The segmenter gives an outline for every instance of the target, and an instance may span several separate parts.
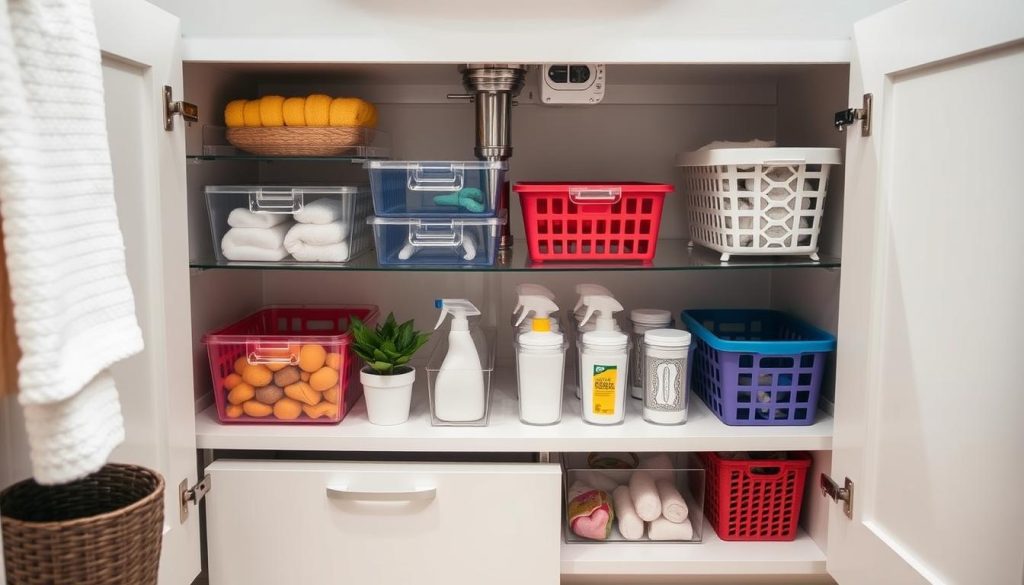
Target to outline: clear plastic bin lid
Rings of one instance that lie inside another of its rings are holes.
[[[298,192],[313,195],[339,195],[365,193],[370,193],[369,185],[326,186],[304,185],[209,185],[205,187],[206,194],[219,194],[257,193],[266,192],[272,193],[291,192]]]
[[[497,226],[507,224],[507,217],[479,218],[464,217],[452,218],[436,217],[426,218],[382,217],[372,216],[367,218],[367,223],[374,225],[402,225],[406,226],[427,225],[449,225],[453,227],[468,226]]]

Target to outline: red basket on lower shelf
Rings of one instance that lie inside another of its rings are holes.
[[[215,401],[220,423],[335,424],[341,421],[362,394],[357,357],[350,348],[349,320],[354,316],[371,326],[377,320],[378,308],[371,305],[354,306],[306,307],[275,306],[262,309],[229,326],[211,332],[202,337],[209,356]]]
[[[548,183],[518,182],[512,188],[518,193],[522,208],[530,256],[533,261],[651,261],[655,254],[665,194],[673,191],[673,185],[648,183]]]
[[[812,459],[808,453],[788,453],[786,459],[761,458],[729,459],[713,452],[699,454],[706,468],[707,485],[705,499],[705,514],[721,540],[730,541],[790,541],[796,539],[806,477]]]

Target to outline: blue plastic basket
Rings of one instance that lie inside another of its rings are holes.
[[[826,357],[835,349],[836,341],[833,335],[781,312],[766,310],[692,310],[682,312],[682,317],[694,338],[690,384],[694,392],[725,424],[747,426],[796,425],[811,425],[815,419]]]

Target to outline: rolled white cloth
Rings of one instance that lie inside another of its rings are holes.
[[[309,224],[330,224],[342,219],[345,215],[345,207],[341,201],[333,197],[325,197],[313,201],[304,205],[302,209],[293,214],[295,220],[300,223]]]
[[[648,525],[648,536],[650,540],[660,541],[669,540],[689,541],[693,539],[693,531],[692,526],[689,520],[679,523],[675,523],[662,516],[652,521]]]
[[[223,236],[221,244],[223,249],[229,246],[247,246],[272,250],[284,247],[285,237],[293,223],[288,222],[268,228],[232,228]]]
[[[638,470],[633,473],[630,479],[629,486],[631,497],[638,516],[645,521],[652,521],[661,516],[662,508],[655,481],[649,472],[644,470]]]
[[[310,224],[296,223],[291,226],[284,238],[284,244],[286,248],[299,243],[316,246],[323,246],[345,242],[350,232],[350,223],[338,221],[325,224]]]
[[[235,228],[270,228],[288,221],[292,218],[289,214],[267,213],[256,213],[244,208],[237,208],[232,210],[229,214],[227,222],[230,227]]]
[[[656,482],[656,486],[662,507],[662,515],[668,520],[675,523],[681,523],[687,520],[688,516],[688,507],[683,497],[676,488],[673,483],[661,480]]]
[[[642,538],[644,533],[644,522],[637,514],[630,493],[630,489],[626,486],[619,486],[613,490],[613,498],[614,512],[619,531],[626,540],[638,540]]]
[[[346,262],[351,259],[350,249],[347,243],[341,243],[325,245],[309,245],[299,241],[286,248],[287,252],[291,254],[295,260],[305,262]]]

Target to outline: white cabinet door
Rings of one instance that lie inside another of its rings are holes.
[[[192,375],[186,209],[184,128],[180,118],[171,132],[163,130],[163,86],[171,85],[177,100],[182,95],[182,71],[179,53],[180,36],[178,19],[145,2],[134,0],[93,0],[93,5],[103,57],[104,90],[118,213],[125,240],[128,274],[135,294],[136,312],[144,335],[145,351],[113,367],[124,411],[127,439],[111,459],[141,464],[161,472],[166,480],[165,520],[159,582],[169,585],[189,585],[200,570],[199,513],[194,508],[185,522],[180,519],[177,488],[184,479],[194,486],[197,474]]]
[[[369,463],[221,460],[206,468],[213,481],[206,508],[210,585],[277,585],[283,583],[333,584],[500,585],[556,585],[559,579],[561,500],[561,473],[556,464],[429,463]]]
[[[849,127],[834,442],[832,477],[841,485],[846,477],[854,481],[853,520],[846,518],[840,505],[832,506],[829,519],[828,570],[841,585],[926,583],[1020,585],[1024,568],[1024,477],[1020,333],[1024,328],[1024,114],[1024,4],[1019,0],[909,0],[855,26],[856,53],[851,70],[851,104],[860,104],[864,92],[874,94],[871,136],[863,138],[859,123]]]

